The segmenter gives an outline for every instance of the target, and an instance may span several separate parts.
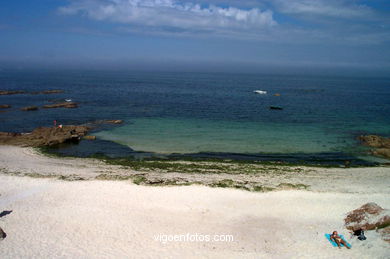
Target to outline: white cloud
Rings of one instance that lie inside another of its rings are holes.
[[[263,11],[257,8],[247,9],[241,9],[233,7],[229,7],[225,8],[214,5],[202,6],[198,4],[188,2],[184,3],[173,0],[82,0],[69,3],[70,4],[59,9],[62,14],[73,15],[82,13],[91,19],[133,25],[163,28],[169,28],[172,32],[176,29],[180,31],[186,30],[193,31],[226,32],[241,30],[254,31],[273,26],[277,24],[273,17],[272,11],[268,10]]]
[[[81,15],[93,20],[112,23],[115,25],[102,28],[102,33],[126,33],[152,35],[184,37],[221,37],[231,39],[249,40],[295,44],[322,44],[326,43],[339,44],[372,44],[386,42],[390,40],[388,15],[381,14],[378,10],[364,5],[360,5],[358,0],[181,0],[69,0],[69,4],[60,8],[60,13],[67,15]],[[280,16],[279,24],[274,18],[274,12]],[[100,30],[95,24],[92,29]]]
[[[306,15],[316,17],[320,16],[331,17],[335,17],[347,19],[352,18],[357,18],[372,17],[374,13],[372,9],[367,6],[358,4],[353,0],[267,0],[273,3],[280,12],[285,13],[299,15]]]

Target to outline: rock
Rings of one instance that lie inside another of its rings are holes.
[[[29,107],[24,107],[20,109],[23,111],[34,111],[38,110],[38,107],[36,106],[27,106]]]
[[[272,106],[268,107],[272,110],[283,110],[283,108],[282,107],[274,106]]]
[[[277,93],[275,93],[274,96],[281,96],[281,94]]]
[[[74,102],[64,102],[60,103],[57,103],[48,105],[44,105],[43,108],[72,108],[77,108],[78,106],[78,104]]]
[[[375,203],[367,203],[359,208],[348,213],[346,218],[344,219],[346,228],[350,230],[355,231],[360,229],[367,230],[371,230],[383,228],[390,225],[390,212],[382,208]]]
[[[98,120],[93,122],[87,123],[91,125],[107,124],[122,124],[123,122],[123,120]]]
[[[10,95],[19,94],[23,94],[27,92],[24,91],[17,90],[15,91],[8,91],[0,90],[0,95]]]
[[[96,140],[96,136],[87,135],[89,136],[84,136],[83,139],[88,140]]]
[[[2,104],[4,105],[0,105],[0,108],[3,109],[11,108],[11,106],[6,104]]]
[[[380,149],[376,149],[372,151],[372,154],[376,156],[381,156],[383,157],[390,158],[390,148],[378,148]]]
[[[378,231],[381,235],[383,240],[389,243],[390,243],[390,226],[388,226],[386,227],[378,230]]]
[[[3,230],[4,229],[0,228],[0,240],[4,239],[4,237],[5,239],[7,235],[6,234]]]
[[[113,124],[122,124],[123,122],[123,120],[105,120],[104,123]]]
[[[364,145],[377,148],[390,148],[390,138],[383,137],[376,135],[363,135],[359,137],[359,139]]]
[[[45,90],[43,91],[33,92],[30,94],[53,94],[62,93],[65,91],[61,90]]]
[[[0,132],[0,144],[12,145],[27,146],[35,147],[44,146],[50,146],[67,142],[78,142],[81,138],[87,134],[89,128],[85,126],[80,126],[68,125],[61,128],[57,127],[41,127],[36,129],[30,133],[23,133],[25,134],[16,133]]]
[[[380,156],[388,158],[390,158],[390,138],[383,137],[376,135],[367,135],[363,136],[363,135],[359,137],[359,139],[362,143],[364,145],[375,148],[371,151],[372,154],[376,156]]]

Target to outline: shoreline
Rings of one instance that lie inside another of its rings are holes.
[[[6,258],[35,256],[40,257],[83,257],[104,258],[108,257],[123,258],[136,253],[145,257],[163,257],[170,256],[191,258],[196,257],[226,258],[237,257],[243,258],[264,257],[272,258],[289,257],[312,258],[313,256],[355,258],[387,258],[389,245],[374,231],[366,232],[367,240],[363,242],[351,237],[344,226],[344,216],[350,211],[368,202],[375,202],[385,208],[390,208],[390,167],[354,168],[305,168],[287,167],[273,169],[266,166],[258,169],[257,173],[218,174],[193,172],[189,173],[150,172],[133,170],[122,166],[106,164],[95,159],[48,157],[31,148],[0,146],[0,181],[2,185],[0,203],[2,210],[13,211],[0,219],[0,225],[8,235],[0,244],[0,253]],[[310,185],[304,190],[287,188],[264,192],[252,192],[230,188],[211,188],[205,185],[211,181],[218,181],[227,177],[249,181],[262,182],[264,186],[275,186],[283,182]],[[130,178],[98,180],[101,173],[126,176],[141,174],[149,179],[159,179],[204,180],[203,184],[199,183],[188,186],[163,186],[157,182],[154,187],[133,184]],[[172,235],[176,234],[233,235],[234,242],[162,242],[155,239],[156,235]],[[353,245],[351,250],[333,248],[323,235],[337,229]],[[34,175],[41,178],[26,177]]]
[[[115,180],[130,181],[139,185],[163,186],[188,185],[202,185],[213,187],[235,188],[249,191],[262,192],[285,190],[307,190],[319,192],[325,192],[332,191],[335,185],[340,192],[355,192],[354,188],[364,192],[375,192],[375,188],[369,186],[380,186],[384,189],[390,185],[390,167],[385,166],[348,168],[339,168],[313,167],[297,165],[289,165],[242,163],[237,163],[209,161],[144,161],[114,160],[114,161],[91,158],[60,157],[47,155],[34,148],[27,147],[5,146],[0,146],[0,172],[7,175],[28,176],[38,178],[55,178],[68,181],[83,180]]]
[[[382,157],[378,157],[359,153],[354,154],[339,152],[315,153],[245,153],[211,152],[187,153],[161,153],[141,151],[134,150],[127,146],[111,141],[98,139],[91,141],[81,141],[77,144],[65,143],[52,147],[38,147],[41,152],[49,156],[77,158],[96,158],[104,160],[110,160],[110,164],[116,161],[130,160],[137,161],[178,161],[201,162],[224,162],[254,164],[265,164],[281,166],[303,166],[324,168],[357,167],[370,167],[390,165],[390,160]],[[110,152],[101,152],[101,150],[110,150]]]
[[[113,163],[113,160],[120,160],[126,158],[133,158],[133,160],[143,160],[206,161],[224,162],[227,160],[235,162],[271,164],[293,166],[326,167],[364,167],[385,165],[389,165],[390,138],[383,137],[376,135],[361,135],[357,138],[361,141],[361,145],[354,151],[335,151],[312,153],[297,152],[293,153],[246,153],[224,152],[200,151],[196,153],[163,153],[135,150],[128,146],[111,140],[102,140],[93,135],[89,135],[89,133],[96,133],[97,125],[108,124],[122,124],[123,120],[99,120],[92,123],[87,123],[80,125],[62,125],[51,127],[39,127],[30,132],[25,133],[5,132],[0,132],[0,145],[10,145],[40,148],[41,152],[52,155],[71,157],[100,157]]]

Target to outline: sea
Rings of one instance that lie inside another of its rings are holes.
[[[279,162],[328,165],[350,163],[354,165],[371,165],[390,162],[389,160],[372,157],[368,149],[359,143],[358,136],[365,134],[376,134],[390,137],[390,77],[344,76],[317,75],[221,73],[99,71],[1,70],[0,75],[0,90],[23,90],[28,92],[59,89],[64,93],[45,95],[18,94],[0,96],[0,104],[10,104],[12,108],[0,113],[0,131],[28,132],[39,126],[52,126],[55,119],[58,124],[84,124],[100,120],[119,119],[125,122],[119,125],[99,125],[90,133],[98,137],[96,141],[82,141],[78,144],[67,144],[52,148],[51,151],[59,154],[85,157],[99,154],[113,157],[181,159],[211,159]],[[50,103],[63,101],[69,99],[80,104],[77,109],[42,109],[26,112],[19,109],[26,106],[42,106]],[[264,91],[261,95],[256,90]]]

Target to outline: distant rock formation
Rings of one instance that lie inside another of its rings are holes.
[[[55,94],[62,93],[65,91],[61,90],[48,90],[32,92],[28,92],[21,90],[0,90],[0,95],[6,95],[23,94],[35,94],[33,95],[40,94]]]
[[[33,147],[46,146],[50,146],[60,144],[66,142],[78,142],[81,138],[87,134],[89,128],[85,126],[81,126],[67,125],[69,126],[57,127],[40,127],[36,129],[30,133],[20,133],[0,132],[0,144],[10,145],[29,146]]]
[[[18,94],[22,94],[26,93],[25,91],[17,90],[10,91],[4,90],[0,90],[0,95],[11,95]]]
[[[1,110],[2,109],[6,109],[11,108],[11,106],[7,104],[4,104],[0,105]]]
[[[62,90],[43,90],[45,91],[31,92],[31,94],[51,94],[64,93],[64,91]]]
[[[63,103],[58,103],[46,105],[45,105],[42,107],[46,109],[53,108],[77,108],[78,106],[78,104],[74,102],[61,102]]]
[[[371,151],[373,155],[380,156],[388,158],[390,158],[390,138],[383,137],[376,135],[363,135],[359,137],[359,139],[362,143],[364,145],[375,148],[371,150]]]
[[[344,218],[346,228],[353,231],[356,231],[361,229],[365,231],[370,230],[376,230],[381,233],[382,237],[385,241],[390,242],[390,214],[389,210],[384,209],[375,203],[367,203],[359,208],[352,211],[348,213],[345,219]]]
[[[274,106],[272,106],[268,107],[272,110],[283,110],[283,108],[282,107]]]
[[[26,106],[28,107],[24,107],[19,110],[26,111],[34,111],[38,110],[38,107],[36,106]]]

